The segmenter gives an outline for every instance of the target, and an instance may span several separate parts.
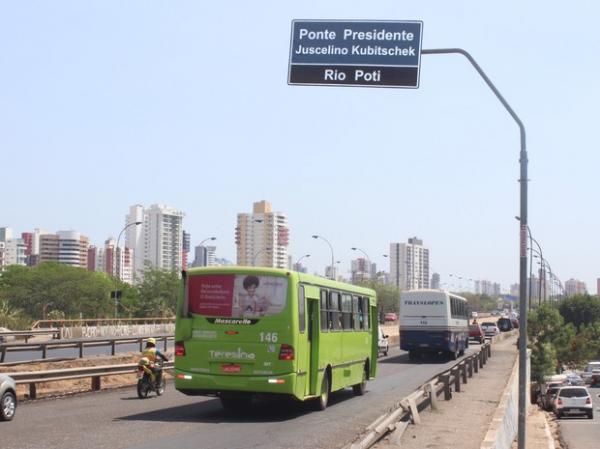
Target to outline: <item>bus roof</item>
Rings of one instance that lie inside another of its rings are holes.
[[[368,296],[375,298],[376,294],[375,290],[347,283],[336,281],[322,277],[285,269],[266,267],[242,266],[236,266],[230,265],[228,266],[190,268],[186,271],[188,275],[211,274],[253,274],[266,276],[270,275],[281,276],[293,276],[298,281],[306,284],[329,288],[334,288]]]

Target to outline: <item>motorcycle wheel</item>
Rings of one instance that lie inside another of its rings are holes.
[[[142,379],[139,379],[137,385],[137,393],[139,398],[142,399],[148,398],[149,390],[147,383]]]
[[[162,396],[160,395],[164,394],[166,386],[166,382],[164,378],[165,377],[162,377],[159,385],[157,385],[156,390],[155,389],[157,396]]]

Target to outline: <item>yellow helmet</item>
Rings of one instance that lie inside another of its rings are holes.
[[[148,358],[147,357],[143,357],[139,360],[138,364],[144,366],[150,365],[149,364],[150,362]]]
[[[151,344],[156,345],[156,339],[151,337],[147,339],[147,344]]]

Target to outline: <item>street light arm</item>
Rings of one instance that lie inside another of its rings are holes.
[[[318,235],[312,235],[312,238],[317,239],[321,239],[325,241],[328,245],[330,249],[331,253],[331,265],[332,275],[333,275],[333,273],[335,269],[335,266],[334,259],[335,261],[333,248],[331,244],[327,239],[322,236]],[[335,279],[335,276],[333,276],[332,277],[332,279]]]

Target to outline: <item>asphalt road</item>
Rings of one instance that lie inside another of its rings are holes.
[[[0,446],[5,449],[127,448],[147,449],[166,448],[189,449],[310,448],[339,448],[349,442],[367,425],[396,402],[435,375],[454,363],[433,358],[410,363],[407,353],[392,348],[390,356],[380,359],[378,378],[369,382],[366,396],[354,397],[351,388],[333,394],[328,408],[322,412],[313,412],[307,404],[266,402],[256,404],[252,412],[245,416],[235,417],[225,414],[217,398],[189,397],[174,390],[170,384],[165,396],[141,400],[137,398],[135,389],[129,388],[51,400],[43,400],[20,404],[14,421],[0,424]],[[485,369],[479,373],[485,376]]]
[[[591,394],[593,399],[594,409],[594,419],[591,420],[584,416],[582,417],[577,416],[561,418],[558,422],[561,433],[564,440],[567,444],[569,449],[596,449],[600,448],[600,399],[598,396],[600,393],[600,388],[589,388]]]

